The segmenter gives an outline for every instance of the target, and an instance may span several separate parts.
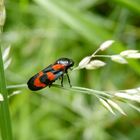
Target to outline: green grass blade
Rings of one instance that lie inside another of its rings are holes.
[[[0,93],[2,98],[3,96],[3,98],[0,102],[0,124],[1,136],[3,140],[10,140],[14,139],[12,137],[12,132],[11,123],[9,109],[8,103],[8,99],[6,85],[4,71],[4,66],[2,56],[1,46],[2,46],[1,44],[2,32],[5,21],[6,16],[5,11],[4,0],[0,0],[0,38],[1,36],[0,41]]]
[[[1,133],[3,140],[12,140],[12,136],[11,123],[9,111],[8,102],[7,93],[5,79],[3,65],[2,57],[1,48],[0,49],[0,93],[3,95],[4,101],[1,101],[0,104],[0,121]]]
[[[122,6],[127,8],[136,13],[140,14],[140,2],[137,0],[132,0],[134,1],[130,0],[112,0],[114,1]]]
[[[89,16],[86,16],[89,14],[84,14],[76,9],[76,8],[69,5],[63,1],[53,0],[35,0],[38,5],[39,5],[46,10],[47,13],[45,14],[49,14],[49,12],[55,15],[58,19],[58,20],[60,19],[66,24],[70,27],[72,28],[85,38],[90,42],[95,45],[99,45],[102,42],[108,39],[113,38],[105,27],[102,26],[103,21],[100,23],[96,21],[98,19],[96,18],[93,18],[93,19]],[[138,65],[135,61],[135,66],[134,68],[132,62],[130,65],[134,71],[135,70],[138,74],[140,74],[139,67],[139,63]],[[120,48],[121,49],[125,47],[120,43],[120,46],[117,42],[117,46],[114,51],[115,52],[116,52],[116,48]],[[118,2],[121,0],[113,0]],[[130,4],[129,2],[126,4]],[[134,4],[133,2],[132,6]],[[123,0],[122,2],[124,2]]]
[[[67,4],[63,1],[53,0],[35,0],[37,3],[38,4],[42,7],[49,13],[49,12],[53,14],[63,22],[76,31],[90,42],[93,44],[99,45],[101,42],[110,38],[111,38],[111,36],[109,32],[99,24],[93,19],[88,16],[84,14],[80,11],[72,6],[71,6]]]

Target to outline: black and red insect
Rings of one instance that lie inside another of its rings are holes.
[[[64,74],[66,74],[68,79],[69,84],[71,87],[70,79],[68,73],[68,69],[72,67],[74,65],[74,61],[72,59],[66,58],[61,58],[57,60],[56,61],[54,64],[51,64],[47,67],[38,73],[31,77],[27,83],[29,89],[35,91],[45,88],[47,86],[51,86],[53,82],[59,78],[61,78],[61,86],[63,86],[63,78]]]

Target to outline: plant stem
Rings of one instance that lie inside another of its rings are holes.
[[[9,110],[8,101],[7,92],[5,78],[4,71],[4,67],[3,62],[1,48],[2,45],[1,41],[2,43],[1,37],[2,39],[2,33],[3,27],[5,20],[6,17],[5,12],[4,0],[0,0],[0,93],[3,98],[3,99],[4,100],[0,101],[0,122],[1,136],[3,140],[10,140],[14,139],[12,137],[12,132],[11,123]]]
[[[111,58],[112,55],[94,55],[94,57],[101,57],[104,58],[102,57],[107,58]]]
[[[3,63],[2,59],[1,46],[0,49],[0,93],[3,95],[4,101],[1,101],[0,104],[0,121],[1,133],[3,140],[12,140],[12,136],[11,123],[9,110],[8,103],[7,93],[6,86],[5,78],[4,74]]]
[[[1,47],[0,49],[0,82],[1,80],[0,85],[0,93],[3,95],[4,101],[0,102],[0,120],[1,126],[0,124],[1,129],[1,133],[3,140],[12,140],[12,136],[11,125],[10,115],[9,111],[8,102],[7,94],[6,85],[4,73],[3,64],[2,58]]]
[[[110,94],[108,94],[104,91],[100,91],[92,89],[81,87],[74,86],[70,87],[63,87],[60,85],[56,84],[52,84],[52,87],[62,88],[61,89],[73,91],[78,92],[85,94],[93,95],[97,97],[99,96],[107,98],[106,97],[112,98],[110,97],[114,97]],[[27,84],[20,84],[18,85],[11,85],[7,86],[7,90],[12,89],[27,88]],[[14,94],[9,95],[11,96]]]
[[[10,85],[5,88],[10,89],[12,89],[19,88],[17,89],[22,88],[27,88],[27,84],[20,84],[16,85]]]
[[[72,88],[67,87],[63,87],[60,85],[54,84],[51,86],[55,87],[67,90],[78,92],[86,94],[93,95],[97,97],[99,96],[111,98],[113,96],[102,91],[95,90],[87,88],[80,87],[74,86],[70,87]]]

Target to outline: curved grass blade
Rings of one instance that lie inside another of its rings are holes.
[[[95,22],[94,21],[93,19],[89,18],[90,17],[86,15],[81,13],[80,11],[72,6],[69,5],[63,1],[53,0],[35,0],[37,4],[41,6],[45,10],[51,12],[53,14],[62,21],[75,30],[89,41],[93,44],[97,44],[96,45],[100,43],[104,40],[106,40],[111,37],[110,33],[104,28],[100,25]]]

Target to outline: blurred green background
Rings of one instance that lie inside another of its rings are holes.
[[[113,46],[102,54],[115,54],[125,49],[140,49],[140,4],[139,0],[110,0],[112,1],[104,0],[11,0],[5,1],[7,17],[3,35],[4,45],[5,48],[10,45],[11,47],[10,57],[12,58],[12,62],[10,66],[5,72],[7,85],[25,84],[31,76],[55,61],[57,58],[64,57],[72,58],[75,62],[75,66],[77,66],[79,61],[84,57],[93,53],[103,41],[110,39],[114,39],[116,41]],[[53,88],[46,88],[37,92],[31,92],[26,88],[20,89],[22,94],[17,95],[10,98],[10,108],[14,137],[15,140],[140,140],[140,114],[122,103],[121,106],[124,109],[128,116],[122,116],[119,112],[115,117],[103,107],[94,96],[86,95],[52,87]],[[99,90],[117,90],[122,89],[135,88],[140,85],[140,65],[139,61],[133,61],[128,65],[123,65],[117,64],[107,59],[102,59],[108,64],[105,67],[97,70],[81,70],[70,72],[70,76],[72,85],[77,86],[86,87]],[[64,81],[64,86],[68,86],[66,78]],[[14,89],[9,92],[11,93],[16,90]],[[59,80],[55,83],[60,84]]]

